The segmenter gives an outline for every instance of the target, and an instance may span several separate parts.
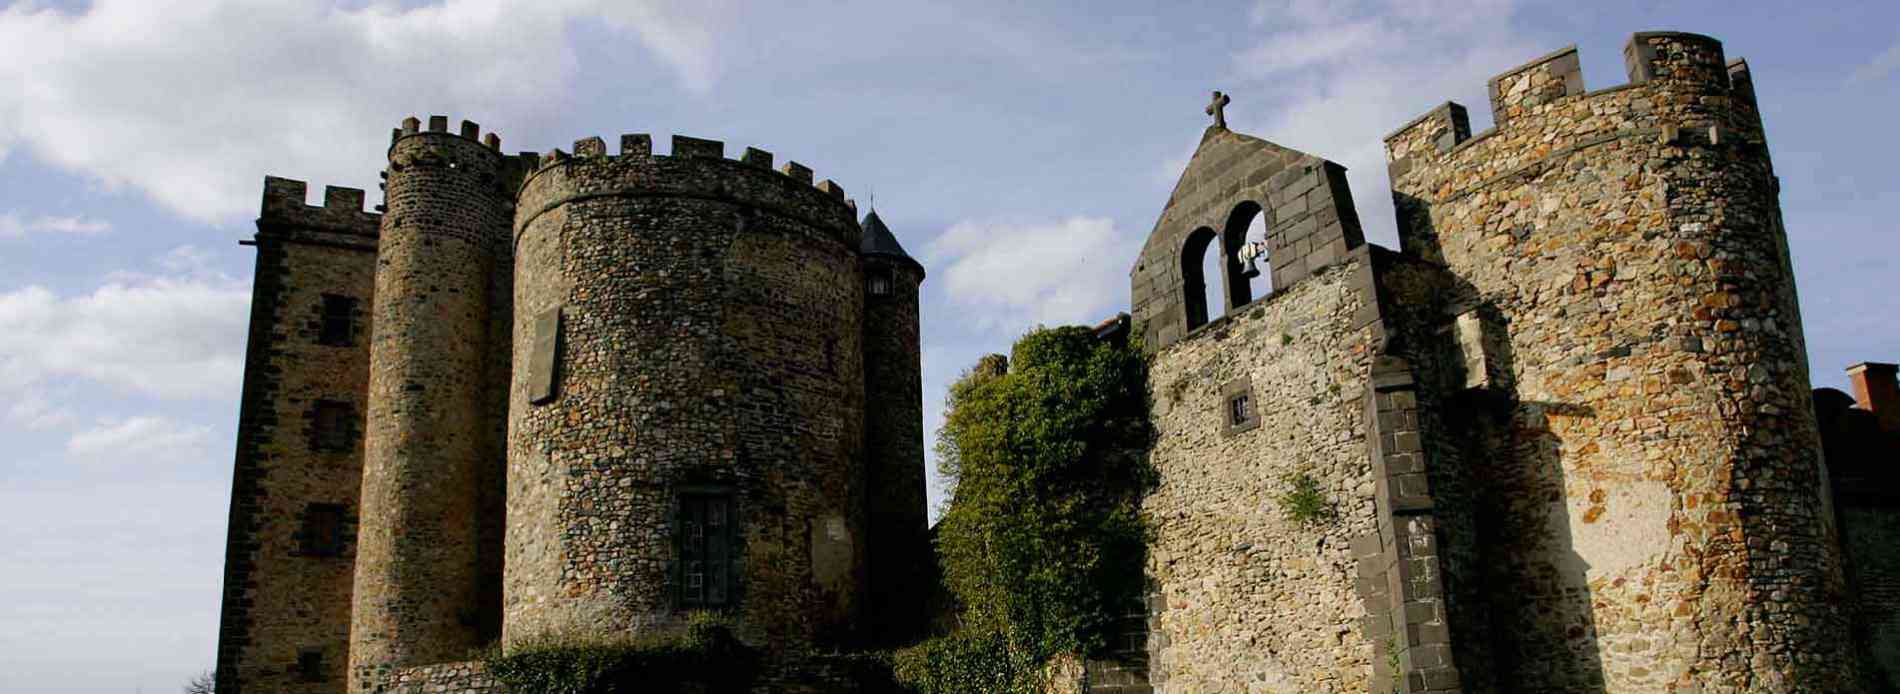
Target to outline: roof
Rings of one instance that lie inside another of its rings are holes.
[[[908,258],[910,257],[892,233],[875,212],[871,211],[862,222],[863,231],[860,252],[867,255],[871,254],[890,255]]]

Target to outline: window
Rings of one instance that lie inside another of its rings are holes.
[[[726,605],[732,601],[731,550],[734,533],[731,498],[727,495],[694,494],[682,496],[680,502],[679,528],[680,604],[685,607],[714,607]]]
[[[321,649],[307,648],[298,652],[296,669],[300,680],[304,682],[319,682],[324,681],[323,664],[323,655]]]
[[[351,297],[329,294],[323,294],[318,341],[321,345],[343,347],[353,346],[354,341],[354,314],[358,301]]]
[[[352,448],[354,441],[353,408],[349,403],[328,400],[316,402],[312,417],[312,449],[323,452],[346,452]]]
[[[337,504],[313,503],[307,505],[304,512],[301,537],[302,541],[302,555],[318,557],[333,557],[341,554],[343,546],[344,507]]]
[[[1250,422],[1253,416],[1249,394],[1243,393],[1232,397],[1229,402],[1229,426],[1237,427]]]
[[[893,281],[891,270],[885,269],[874,269],[869,274],[868,281],[869,293],[874,296],[887,296],[892,293]]]
[[[1221,390],[1223,409],[1220,413],[1223,436],[1231,436],[1259,427],[1261,422],[1257,407],[1253,400],[1250,377],[1243,376],[1225,384]]]

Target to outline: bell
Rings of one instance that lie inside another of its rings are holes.
[[[1242,255],[1243,266],[1241,274],[1243,278],[1251,279],[1260,276],[1261,273],[1257,265],[1256,256],[1250,255]]]
[[[1250,242],[1242,245],[1236,254],[1243,265],[1241,276],[1250,279],[1262,275],[1256,261],[1263,254],[1265,250],[1264,244],[1257,242]]]

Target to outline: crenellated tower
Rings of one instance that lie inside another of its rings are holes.
[[[315,694],[339,691],[345,679],[360,481],[364,403],[369,377],[368,319],[373,297],[379,215],[364,210],[364,190],[327,186],[320,207],[307,204],[305,182],[266,176],[255,238],[244,243],[257,249],[225,563],[217,663],[217,691]]]
[[[510,403],[505,641],[570,630],[605,632],[670,628],[689,610],[724,610],[739,619],[743,637],[780,648],[845,644],[858,638],[864,613],[868,488],[864,444],[864,281],[859,259],[860,227],[841,187],[794,162],[774,171],[770,152],[748,148],[739,159],[726,159],[722,142],[674,136],[670,155],[655,154],[648,135],[626,135],[613,156],[599,137],[575,142],[573,154],[551,151],[522,185],[514,225],[516,264],[513,388]]]
[[[1720,42],[1694,33],[1636,33],[1625,50],[1629,84],[1586,92],[1574,46],[1506,72],[1489,83],[1495,128],[1472,135],[1463,107],[1448,102],[1386,138],[1402,251],[1448,269],[1447,304],[1465,312],[1473,331],[1501,338],[1480,361],[1503,400],[1462,423],[1475,433],[1462,456],[1478,486],[1490,619],[1498,678],[1528,689],[1630,691],[1850,691],[1855,670],[1840,609],[1842,582],[1808,384],[1806,353],[1774,177],[1746,63],[1725,60]]]
[[[510,344],[499,338],[511,323],[512,263],[508,229],[513,210],[511,159],[501,155],[495,134],[479,141],[479,127],[465,120],[459,133],[448,131],[446,117],[434,116],[424,131],[413,117],[391,135],[376,271],[364,459],[350,650],[352,692],[369,691],[394,668],[458,659],[491,641],[499,632],[500,519],[505,405],[501,400]]]

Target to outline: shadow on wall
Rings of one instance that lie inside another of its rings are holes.
[[[1475,577],[1479,585],[1451,588],[1456,596],[1475,603],[1466,630],[1477,638],[1460,651],[1491,654],[1491,680],[1500,684],[1499,691],[1607,692],[1606,676],[1589,578],[1590,565],[1578,550],[1571,509],[1581,507],[1569,498],[1562,458],[1561,420],[1594,418],[1595,409],[1576,403],[1520,400],[1515,379],[1517,370],[1506,317],[1464,280],[1453,277],[1450,295],[1471,302],[1484,332],[1486,387],[1468,388],[1454,382],[1443,417],[1462,444],[1476,545],[1477,570],[1454,573]]]

